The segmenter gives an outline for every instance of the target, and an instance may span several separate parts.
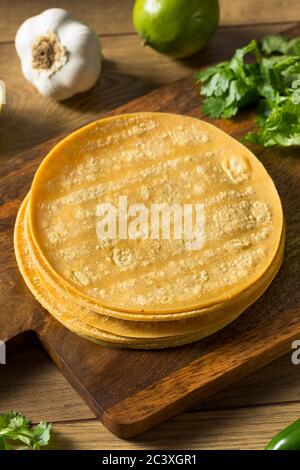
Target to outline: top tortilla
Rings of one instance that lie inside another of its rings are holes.
[[[275,186],[263,166],[247,148],[214,126],[199,120],[172,114],[156,113],[137,113],[100,120],[87,126],[72,134],[55,147],[43,161],[35,176],[31,190],[29,220],[33,241],[48,268],[57,279],[82,298],[100,307],[128,312],[160,314],[191,311],[232,299],[258,281],[271,264],[277,252],[282,234],[283,218],[281,204]],[[200,250],[185,250],[185,240],[153,240],[149,239],[123,240],[99,240],[96,233],[96,208],[99,203],[108,202],[118,206],[118,196],[127,196],[128,204],[142,203],[148,207],[153,203],[181,204],[192,203],[204,203],[205,241]]]

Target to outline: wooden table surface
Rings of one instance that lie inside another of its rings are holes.
[[[7,105],[0,119],[0,162],[51,137],[68,132],[96,118],[102,113],[160,86],[167,84],[207,63],[222,57],[222,49],[231,50],[246,43],[249,39],[282,30],[300,20],[300,6],[298,0],[273,0],[270,8],[270,0],[221,0],[221,24],[211,44],[197,58],[176,62],[142,46],[132,27],[131,10],[134,2],[130,0],[0,0],[0,79],[5,81],[7,88]],[[262,449],[268,440],[283,427],[300,416],[300,368],[291,364],[291,354],[284,357],[209,401],[144,435],[131,441],[124,441],[114,436],[102,426],[93,414],[42,351],[32,348],[13,357],[6,366],[0,366],[0,413],[13,409],[24,413],[34,422],[45,419],[54,423],[53,449],[125,449],[130,448],[153,449]],[[94,28],[101,35],[105,60],[101,81],[89,92],[62,103],[55,103],[40,96],[23,78],[14,47],[14,36],[19,25],[26,18],[54,6],[63,7]]]

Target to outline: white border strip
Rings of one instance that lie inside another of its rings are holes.
[[[3,105],[6,104],[6,86],[4,81],[0,80],[0,109],[2,104]]]
[[[5,365],[6,363],[6,346],[5,341],[4,343],[1,339],[0,341],[0,365]]]

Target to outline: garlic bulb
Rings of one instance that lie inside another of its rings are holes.
[[[59,100],[64,100],[76,94],[87,90],[94,85],[101,71],[101,46],[99,38],[95,32],[85,25],[73,19],[66,10],[59,8],[51,8],[36,16],[27,19],[20,27],[16,35],[15,43],[16,49],[21,61],[22,71],[26,79],[34,85],[41,94]]]

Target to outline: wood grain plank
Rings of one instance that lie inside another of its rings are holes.
[[[11,1],[7,0],[0,0],[0,41],[5,42],[14,40],[15,34],[20,24],[29,17],[38,14],[47,8],[60,7],[67,9],[77,18],[89,25],[101,35],[111,35],[134,32],[132,21],[132,7],[135,0],[59,0],[14,0],[13,5]],[[220,25],[250,24],[284,22],[294,22],[300,20],[300,12],[299,5],[297,0],[273,0],[271,9],[269,0],[220,0],[221,14]]]
[[[284,401],[299,399],[300,388],[298,368],[291,366],[287,356],[270,366],[246,379],[242,383],[223,393],[210,402],[219,409],[186,414],[175,419],[146,434],[141,438],[130,441],[124,441],[112,435],[96,420],[91,420],[93,415],[54,366],[46,358],[42,352],[37,350],[29,350],[15,357],[10,364],[1,369],[0,386],[0,395],[1,399],[0,412],[16,409],[26,414],[35,422],[43,419],[60,422],[54,425],[55,435],[52,447],[63,449],[112,449],[143,448],[147,449],[172,448],[176,449],[227,448],[262,448],[271,436],[299,416],[300,411],[299,402],[281,405],[263,406],[254,406],[244,409],[240,407],[252,405],[253,395],[258,397],[258,404],[267,397]],[[220,406],[237,406],[239,401],[240,408],[224,410]],[[65,419],[73,423],[64,423]],[[237,400],[240,392],[241,401]]]
[[[0,413],[12,410],[16,410],[21,412],[30,417],[35,422],[42,420],[51,421],[59,421],[85,419],[90,419],[96,417],[93,413],[46,355],[41,349],[32,348],[23,351],[9,360],[8,365],[1,366],[0,385]]]
[[[97,450],[140,449],[197,449],[201,450],[206,449],[263,449],[269,440],[280,430],[299,417],[300,413],[300,402],[283,406],[279,405],[259,407],[253,407],[242,409],[233,409],[221,411],[210,411],[184,414],[145,434],[141,437],[125,441],[110,435],[106,429],[96,420],[73,423],[62,423],[54,425],[54,439],[51,448],[62,449],[93,449]]]
[[[58,421],[74,421],[94,418],[94,414],[75,391],[60,372],[41,350],[31,348],[12,358],[6,366],[1,367],[0,384],[0,413],[13,409],[18,410],[28,416],[35,422],[45,420],[53,422]],[[261,370],[254,373],[208,401],[195,406],[193,411],[214,410],[223,410],[231,408],[239,408],[257,405],[268,405],[300,401],[300,381],[299,368],[291,364],[290,355],[287,355]]]
[[[70,132],[116,107],[161,86],[167,85],[179,78],[188,74],[211,61],[221,60],[230,56],[237,47],[244,44],[254,37],[260,37],[275,31],[282,31],[286,25],[276,26],[270,26],[228,29],[220,30],[211,43],[202,53],[190,60],[180,61],[175,61],[156,53],[150,49],[141,47],[139,39],[135,36],[113,37],[103,39],[103,46],[105,59],[103,73],[97,85],[91,91],[76,96],[62,103],[57,103],[38,94],[35,90],[23,77],[20,68],[19,62],[12,44],[0,44],[1,65],[0,70],[0,78],[6,82],[7,90],[7,104],[0,120],[0,162],[14,155],[55,136]]]
[[[220,0],[221,12],[221,24],[231,25],[240,24],[248,24],[269,23],[285,21],[299,21],[300,17],[300,11],[299,2],[296,0],[272,0],[272,2],[265,0]]]
[[[194,407],[194,410],[215,409],[222,409],[246,407],[257,405],[268,405],[300,401],[300,368],[292,364],[290,353],[275,361],[275,362],[262,369],[255,372],[243,380],[237,382],[230,387],[209,400],[207,403],[200,403]]]

